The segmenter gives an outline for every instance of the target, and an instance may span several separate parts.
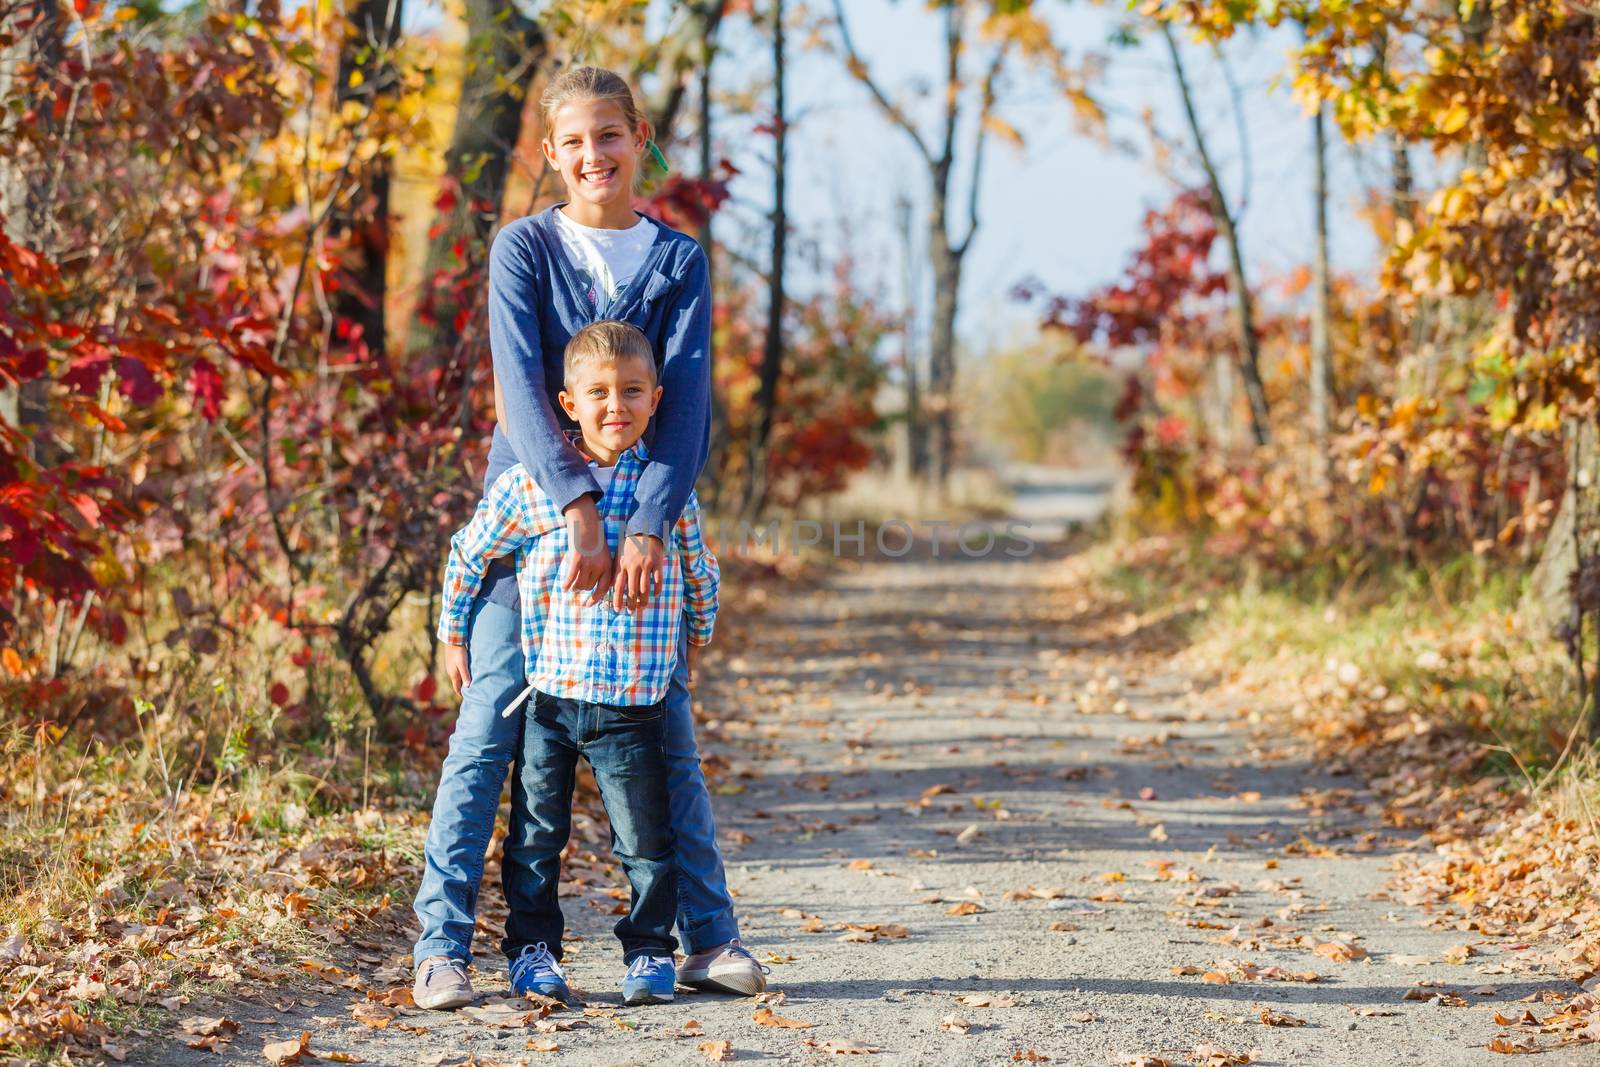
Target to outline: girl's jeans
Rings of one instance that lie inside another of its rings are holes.
[[[414,906],[422,931],[413,953],[417,962],[436,955],[470,961],[478,891],[501,790],[517,753],[524,708],[504,719],[499,711],[526,686],[517,611],[480,599],[473,606],[468,639],[472,683],[466,691],[443,768],[425,848],[425,868]],[[728,891],[711,808],[693,731],[693,714],[681,637],[679,661],[665,699],[664,748],[668,773],[668,791],[678,873],[678,929],[688,952],[700,952],[738,938],[738,929]],[[519,766],[519,774],[537,774],[537,768]]]

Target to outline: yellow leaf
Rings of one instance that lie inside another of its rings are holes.
[[[1469,109],[1463,104],[1455,104],[1440,115],[1436,123],[1438,130],[1443,134],[1447,135],[1456,133],[1466,126],[1471,116]]]
[[[1003,119],[991,114],[984,117],[983,126],[988,131],[1017,147],[1022,147],[1024,142],[1021,134],[1015,127]]]
[[[365,78],[362,70],[356,69],[351,72],[348,82],[349,88],[355,88],[364,84]]]

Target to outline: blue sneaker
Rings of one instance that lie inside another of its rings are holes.
[[[510,976],[513,992],[519,995],[534,993],[570,1003],[572,995],[560,965],[550,953],[546,944],[542,942],[534,945],[525,946],[517,958],[510,963]]]
[[[633,960],[622,982],[623,1001],[630,1006],[655,1003],[665,1003],[673,1001],[676,975],[672,956],[639,956]]]

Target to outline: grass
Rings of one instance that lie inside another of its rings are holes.
[[[1554,641],[1529,632],[1518,610],[1524,575],[1500,562],[1469,556],[1423,567],[1392,566],[1352,579],[1327,567],[1278,576],[1251,563],[1182,551],[1153,568],[1147,558],[1130,565],[1107,548],[1105,581],[1143,611],[1185,602],[1192,608],[1173,617],[1195,660],[1210,665],[1216,675],[1253,686],[1289,683],[1308,705],[1340,695],[1401,714],[1439,716],[1484,746],[1484,773],[1525,774],[1530,784],[1542,781],[1557,765],[1580,711],[1565,653]],[[1591,763],[1567,761],[1566,773]]]

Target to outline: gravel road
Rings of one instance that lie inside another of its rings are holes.
[[[317,980],[226,1007],[244,1030],[220,1055],[166,1045],[154,1057],[166,1064],[261,1062],[263,1042],[310,1032],[312,1052],[348,1052],[368,1063],[705,1064],[704,1042],[729,1041],[734,1062],[815,1063],[840,1061],[839,1047],[873,1048],[852,1063],[950,1065],[1032,1062],[1100,1067],[1147,1055],[1149,1064],[1234,1063],[1224,1052],[1278,1065],[1465,1067],[1505,1061],[1487,1050],[1496,1011],[1516,1017],[1542,989],[1572,987],[1516,972],[1511,947],[1473,944],[1473,934],[1425,928],[1422,914],[1383,890],[1396,855],[1416,846],[1376,823],[1356,780],[1327,777],[1289,745],[1253,739],[1243,709],[1215,706],[1170,671],[1168,651],[1109,619],[1073,585],[1057,549],[1026,559],[911,558],[842,567],[817,589],[773,595],[760,619],[746,621],[740,648],[708,663],[702,702],[715,750],[732,762],[717,798],[747,941],[769,960],[780,1004],[686,994],[674,1005],[622,1010],[615,995],[621,967],[603,907],[575,906],[569,973],[589,997],[590,1012],[550,1015],[573,1029],[539,1034],[525,1004],[510,1010],[499,962],[486,954],[476,978],[488,1008],[477,1016],[405,1011],[382,1030],[351,1021],[351,992]],[[406,945],[397,937],[352,966],[375,985],[390,984]],[[1600,1063],[1594,1047],[1545,1054],[1544,1064]],[[762,1007],[804,1029],[757,1023]]]

